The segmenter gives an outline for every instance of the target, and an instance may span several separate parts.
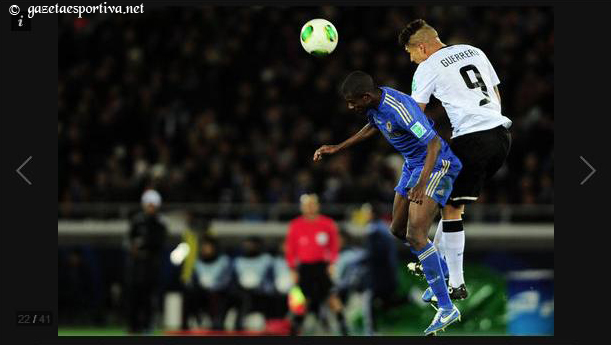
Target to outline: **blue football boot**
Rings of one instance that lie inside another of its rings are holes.
[[[445,309],[439,308],[430,326],[424,331],[425,335],[435,335],[437,331],[442,331],[449,325],[461,319],[461,314],[457,307],[453,305],[452,309]]]

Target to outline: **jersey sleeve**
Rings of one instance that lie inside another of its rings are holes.
[[[416,104],[413,106],[406,106],[402,101],[390,96],[387,102],[388,111],[392,113],[397,124],[400,128],[409,133],[417,140],[425,144],[435,136],[435,132],[428,118]]]
[[[368,114],[367,117],[368,124],[369,124],[374,127],[376,127],[376,125],[374,121],[373,116],[370,114]]]
[[[428,104],[431,96],[435,90],[435,85],[437,76],[428,66],[424,64],[420,64],[417,69],[413,77],[412,82],[412,91],[411,95],[417,103],[421,103]]]

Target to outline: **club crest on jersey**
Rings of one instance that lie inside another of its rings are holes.
[[[390,133],[392,133],[392,125],[390,121],[387,121],[386,124],[386,130]]]
[[[427,131],[424,127],[420,122],[416,121],[414,125],[411,126],[410,130],[415,134],[417,138],[421,138]]]

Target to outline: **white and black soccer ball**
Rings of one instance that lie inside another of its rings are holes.
[[[323,19],[312,19],[303,26],[301,30],[300,41],[306,52],[315,56],[324,56],[333,52],[337,45],[339,36],[337,31],[333,24],[327,20]]]

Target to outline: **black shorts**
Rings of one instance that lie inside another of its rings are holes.
[[[456,206],[474,202],[479,197],[485,181],[496,173],[503,164],[509,152],[511,145],[511,134],[504,126],[499,126],[488,130],[475,132],[460,136],[452,140],[450,147],[453,152],[460,160],[463,166],[459,174],[454,183],[452,192],[448,203]]]
[[[318,262],[316,263],[308,263],[300,264],[298,268],[299,280],[299,285],[308,303],[308,311],[317,312],[320,307],[328,298],[333,284],[328,273],[328,262]]]

